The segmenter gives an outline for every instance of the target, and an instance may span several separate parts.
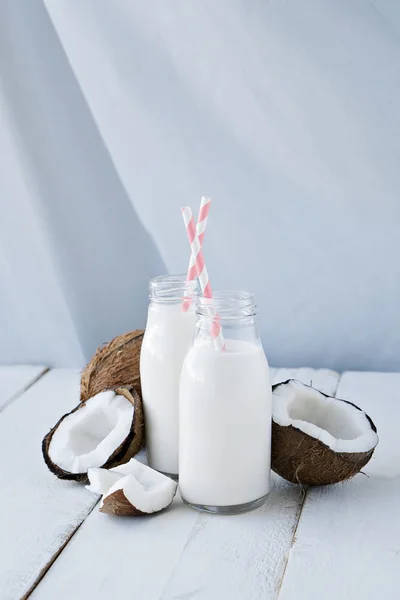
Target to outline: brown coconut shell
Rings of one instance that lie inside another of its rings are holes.
[[[116,337],[105,345],[98,348],[95,354],[85,368],[81,376],[81,401],[84,401],[102,391],[106,389],[113,389],[116,387],[135,387],[141,397],[140,372],[140,352],[144,334],[144,330],[135,330]]]
[[[374,448],[367,452],[353,453],[337,453],[322,442],[291,425],[283,426],[272,421],[272,445],[271,464],[272,470],[285,479],[290,482],[303,485],[318,486],[328,485],[347,480],[357,474],[370,460],[374,452]],[[366,415],[374,432],[378,431],[371,418]],[[345,400],[337,399],[338,401],[353,405],[356,409],[361,410],[358,406]],[[273,386],[273,390],[280,385],[285,385],[289,381]],[[325,393],[318,392],[327,397]]]
[[[332,484],[347,480],[357,474],[369,461],[374,451],[359,453],[337,453],[318,440],[292,426],[282,426],[272,422],[272,470],[288,481],[304,485],[319,486]]]
[[[112,389],[116,394],[125,396],[134,406],[134,415],[129,434],[118,448],[117,447],[105,464],[98,466],[107,469],[112,468],[127,462],[137,454],[141,447],[143,442],[143,432],[144,428],[143,411],[141,399],[135,388],[127,388],[121,387],[111,388],[109,387],[98,391],[98,393]],[[51,440],[54,433],[60,424],[66,417],[82,408],[86,402],[79,402],[81,403],[70,412],[64,415],[49,432],[44,438],[42,442],[42,451],[44,459],[50,471],[56,475],[59,479],[73,480],[85,483],[89,483],[87,473],[71,473],[62,469],[52,461],[49,455],[49,449]]]
[[[121,516],[143,516],[149,514],[139,510],[131,504],[124,494],[122,490],[117,490],[103,499],[103,504],[99,511],[103,513],[112,515]]]

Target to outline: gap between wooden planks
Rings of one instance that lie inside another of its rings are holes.
[[[45,374],[49,370],[48,367],[42,366],[18,365],[20,366],[13,365],[9,366],[0,366],[0,412],[20,396]]]
[[[137,599],[152,600],[194,597],[198,600],[214,597],[235,599],[258,600],[276,597],[302,503],[302,494],[298,487],[288,484],[274,475],[274,489],[265,505],[257,511],[233,517],[222,517],[199,514],[183,505],[178,496],[168,511],[147,518],[133,519],[113,518],[93,511],[70,540],[32,594],[31,599],[86,599],[95,596],[98,600],[131,590]],[[306,369],[272,369],[273,383],[293,377],[297,377],[320,388],[333,395],[340,377],[331,371]]]

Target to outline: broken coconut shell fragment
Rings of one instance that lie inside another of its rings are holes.
[[[84,401],[105,389],[120,387],[135,387],[141,396],[140,373],[140,352],[144,334],[144,330],[136,330],[116,337],[105,345],[98,348],[95,354],[85,368],[81,377],[81,401]]]
[[[328,485],[349,479],[358,473],[369,461],[379,440],[376,428],[370,417],[357,406],[347,401],[328,396],[317,390],[298,381],[290,380],[273,387],[272,444],[272,469],[286,480],[295,483],[307,485]]]
[[[119,388],[104,390],[92,397],[81,403],[72,411],[63,416],[44,438],[42,444],[42,450],[45,462],[50,470],[58,477],[63,479],[87,482],[87,472],[90,467],[103,467],[107,469],[127,462],[140,450],[143,440],[143,414],[141,400],[135,388]]]
[[[171,504],[176,493],[177,483],[168,477],[132,458],[128,463],[109,470],[98,468],[89,469],[88,474],[90,485],[86,487],[91,491],[103,494],[100,511],[107,514],[121,516],[135,516],[148,515],[162,510]]]
[[[119,489],[104,498],[101,506],[99,510],[103,513],[112,515],[117,516],[143,516],[150,513],[143,512],[137,509],[126,497],[122,489]]]

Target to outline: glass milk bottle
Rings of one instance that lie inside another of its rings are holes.
[[[179,381],[183,362],[193,337],[196,322],[195,309],[198,286],[197,280],[186,282],[186,275],[170,275],[153,278],[149,284],[149,293],[150,301],[147,324],[141,350],[140,367],[142,395],[145,417],[145,428],[148,462],[152,468],[174,477],[178,476],[178,429]]]
[[[212,300],[201,297],[198,299],[196,331],[193,342],[183,365],[180,386],[180,405],[179,480],[181,496],[186,503],[197,509],[217,513],[232,514],[254,509],[261,505],[265,500],[270,488],[271,420],[271,389],[268,364],[259,336],[256,321],[255,296],[246,292],[225,291],[215,293]],[[211,330],[217,319],[220,323],[226,348],[222,352],[211,338]]]

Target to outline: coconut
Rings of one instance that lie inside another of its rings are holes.
[[[371,418],[355,404],[341,399],[330,397],[317,390],[298,381],[290,380],[273,387],[272,454],[272,469],[286,480],[295,483],[311,485],[328,485],[349,479],[359,472],[369,461],[378,442],[377,430]]]
[[[87,482],[87,470],[92,467],[99,467],[110,468],[127,462],[139,451],[143,440],[143,413],[140,397],[134,388],[118,388],[114,390],[104,390],[78,405],[75,409],[63,416],[44,438],[42,444],[42,450],[45,462],[50,470],[59,478]]]
[[[83,371],[81,378],[81,401],[84,401],[105,389],[120,387],[135,387],[140,396],[141,394],[139,362],[140,364],[140,354],[144,331],[142,330],[136,330],[116,337],[104,346],[98,348],[95,354]]]
[[[89,469],[88,474],[90,485],[86,488],[93,492],[103,494],[100,511],[107,514],[122,516],[136,515],[134,516],[146,515],[161,511],[171,504],[176,493],[177,483],[168,477],[156,471],[132,458],[128,463],[112,469],[93,468]]]

